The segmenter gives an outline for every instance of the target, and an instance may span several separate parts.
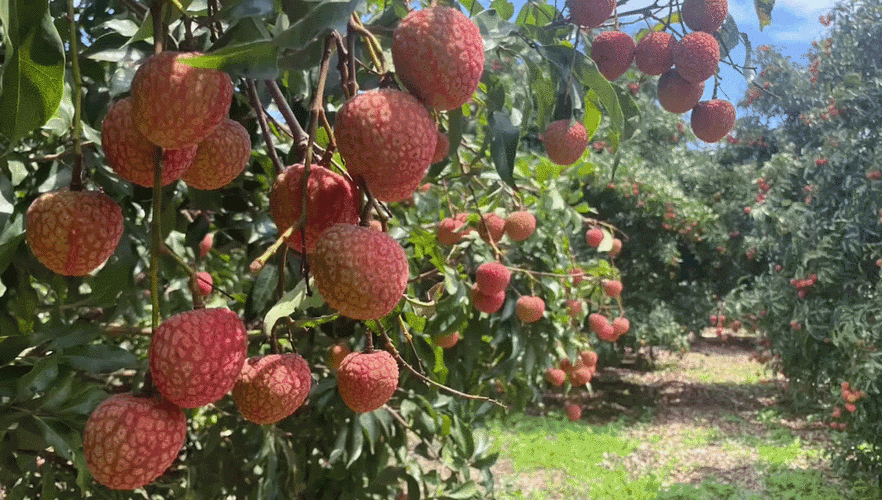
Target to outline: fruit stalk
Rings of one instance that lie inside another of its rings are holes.
[[[303,155],[305,154],[309,144],[309,136],[299,123],[294,115],[292,110],[281,91],[277,83],[273,80],[267,80],[265,83],[272,96],[273,99],[286,122],[291,130],[296,148],[301,157],[298,159],[304,160]]]
[[[251,105],[257,115],[258,123],[260,127],[262,137],[266,146],[268,154],[274,166],[275,172],[278,174],[284,170],[284,166],[278,156],[274,146],[264,110],[258,96],[255,84],[253,79],[246,79],[246,86]]]
[[[78,57],[78,43],[79,31],[76,23],[73,0],[68,0],[68,18],[70,25],[70,56],[72,67],[74,90],[74,117],[72,125],[72,131],[74,143],[75,158],[70,185],[71,190],[76,191],[82,190],[82,178],[83,158],[81,142],[82,88],[82,80]]]
[[[159,290],[159,256],[161,249],[161,228],[160,224],[161,214],[162,184],[162,169],[161,160],[163,156],[162,148],[158,147],[154,147],[154,172],[152,205],[151,228],[152,241],[151,244],[151,265],[150,269],[151,281],[152,319],[151,325],[154,331],[159,325],[161,321],[160,311]]]

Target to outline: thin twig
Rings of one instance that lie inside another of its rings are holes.
[[[263,139],[267,149],[267,153],[272,161],[276,174],[281,173],[285,168],[283,164],[279,158],[274,145],[267,121],[265,112],[261,103],[257,92],[255,83],[253,79],[246,79],[246,87],[252,107],[255,111]]]

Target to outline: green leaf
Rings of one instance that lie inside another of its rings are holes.
[[[301,280],[295,287],[284,295],[281,300],[272,307],[267,313],[264,319],[264,331],[266,335],[270,334],[277,321],[281,318],[289,316],[298,310],[303,310],[309,307],[319,307],[324,303],[318,293],[314,293],[312,297],[306,295],[306,280]]]
[[[23,351],[31,345],[28,337],[23,335],[14,335],[0,339],[0,367],[11,362]]]
[[[334,29],[344,31],[347,22],[361,0],[326,0],[321,2],[303,2],[308,6],[309,10],[307,14],[293,25],[276,36],[273,42],[278,48],[301,51],[307,46],[319,40],[320,36]]]
[[[42,392],[54,382],[58,375],[58,358],[55,356],[51,356],[40,359],[35,363],[30,371],[19,380],[17,401],[23,401],[29,399],[38,392]]]
[[[720,50],[720,60],[724,60],[734,48],[739,45],[741,38],[739,29],[734,19],[730,13],[727,17],[724,23],[719,30],[717,34]]]
[[[0,132],[12,142],[16,142],[26,134],[48,122],[60,105],[64,92],[65,57],[63,44],[54,24],[48,8],[48,0],[8,0],[0,3],[0,22],[3,26],[6,49],[0,98]]]
[[[115,345],[100,344],[77,347],[73,349],[65,350],[61,357],[61,361],[77,369],[93,373],[105,373],[127,368],[136,368],[138,364],[137,357],[130,352]]]
[[[614,86],[624,118],[624,129],[621,138],[623,140],[630,138],[636,130],[639,122],[640,114],[640,110],[633,98],[632,94],[628,91],[618,86]]]
[[[489,123],[491,138],[491,157],[495,167],[503,181],[516,189],[518,189],[514,182],[513,174],[520,135],[519,129],[513,124],[509,115],[502,111],[494,111],[490,116]]]
[[[771,23],[771,14],[776,0],[755,0],[755,9],[759,22],[760,30],[762,30]]]
[[[589,141],[594,135],[599,127],[603,117],[602,113],[595,103],[589,99],[585,99],[585,108],[583,120],[583,125],[586,129]]]
[[[234,76],[264,80],[275,80],[279,74],[279,70],[277,62],[278,47],[270,40],[259,40],[229,46],[205,55],[186,59],[185,63],[195,67],[218,69]]]

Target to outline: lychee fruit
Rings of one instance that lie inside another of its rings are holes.
[[[572,284],[578,286],[584,279],[585,274],[584,270],[579,267],[575,266],[569,269],[569,273],[572,279]]]
[[[516,315],[523,323],[532,323],[541,319],[545,310],[545,303],[543,299],[537,296],[522,296],[517,300],[516,307]]]
[[[437,231],[437,239],[440,244],[451,246],[461,241],[468,231],[468,228],[464,227],[464,223],[453,218],[448,217],[444,219],[439,223]]]
[[[560,361],[560,366],[563,371],[568,374],[574,368],[571,361],[569,359],[565,358]]]
[[[490,241],[497,243],[505,233],[505,227],[506,221],[501,217],[493,213],[485,213],[482,217],[482,221],[478,222],[477,231],[480,237],[486,242],[490,243]]]
[[[198,144],[198,150],[191,166],[184,174],[182,178],[187,185],[194,188],[204,190],[212,190],[221,188],[229,184],[245,170],[251,155],[251,142],[247,130],[238,122],[225,118],[209,135]]]
[[[193,408],[203,406],[217,401],[230,391],[238,378],[246,358],[246,331],[242,320],[235,312],[222,308],[209,308],[182,312],[167,319],[154,331],[149,350],[149,362],[153,383],[166,399],[183,408]]]
[[[342,399],[349,408],[358,413],[369,412],[381,407],[391,398],[398,386],[399,369],[396,361],[388,351],[377,350],[369,353],[355,352],[346,356],[342,362],[337,374],[338,389]]]
[[[702,83],[716,73],[720,56],[719,44],[713,35],[699,31],[683,36],[675,46],[673,58],[675,67],[682,78],[694,84]]]
[[[357,224],[359,220],[359,198],[357,189],[351,182],[341,175],[319,165],[312,165],[307,183],[307,216],[304,228],[293,232],[286,242],[289,247],[301,253],[312,254],[321,233],[334,224],[338,223]],[[297,164],[287,168],[276,177],[270,192],[270,213],[280,234],[298,222],[302,212],[302,179],[304,172],[304,164]]]
[[[585,366],[592,367],[596,367],[598,360],[598,355],[595,351],[585,350],[580,353],[580,358]]]
[[[691,83],[683,78],[676,69],[672,69],[662,74],[658,81],[658,100],[660,105],[667,111],[673,113],[680,114],[690,110],[696,106],[700,100],[703,94],[705,85],[703,81],[696,84]]]
[[[486,294],[480,291],[476,283],[472,288],[472,296],[471,294],[472,303],[477,310],[488,314],[492,314],[496,312],[501,308],[505,301],[506,295],[504,290],[498,292],[494,294]]]
[[[67,276],[85,276],[100,266],[115,252],[124,228],[121,206],[109,197],[96,191],[74,191],[63,189],[42,194],[32,202],[26,213],[26,240],[33,253],[40,262],[55,273]]]
[[[619,296],[622,292],[623,286],[621,282],[617,280],[604,280],[602,284],[604,292],[607,296],[614,298]]]
[[[615,0],[568,0],[567,4],[569,8],[572,22],[581,27],[590,29],[602,25],[612,14],[616,4]]]
[[[151,188],[154,183],[154,156],[156,146],[143,135],[132,120],[132,97],[127,97],[116,102],[109,109],[102,123],[102,145],[107,163],[121,178],[138,185]],[[177,149],[164,149],[161,161],[162,169],[161,179],[163,187],[181,178],[185,172],[190,167],[197,152],[197,144],[193,143]]]
[[[214,233],[207,233],[200,242],[199,247],[199,254],[200,258],[204,258],[210,251],[214,245]]]
[[[224,72],[214,69],[194,67],[181,62],[201,54],[166,51],[151,56],[139,67],[134,76],[131,86],[133,121],[144,136],[152,143],[163,148],[176,149],[201,142],[227,117],[232,99],[233,87],[230,77]]]
[[[604,238],[604,233],[602,229],[598,228],[593,228],[586,231],[585,237],[586,243],[588,246],[596,248],[600,245]]]
[[[611,342],[615,342],[618,340],[618,336],[616,333],[615,328],[612,324],[608,323],[603,325],[599,330],[595,332],[600,339],[604,341]]]
[[[459,332],[453,332],[448,334],[433,336],[433,342],[437,345],[445,349],[452,348],[460,340],[460,336]]]
[[[480,292],[489,295],[494,295],[505,290],[510,281],[511,274],[508,268],[502,264],[497,262],[489,262],[479,265],[476,271],[476,286]]]
[[[607,317],[599,313],[591,313],[588,318],[590,330],[596,333],[603,329],[607,325],[610,323]]]
[[[583,310],[581,301],[570,299],[566,300],[566,304],[568,311],[569,316],[574,317],[581,315]]]
[[[406,255],[400,244],[386,233],[375,231],[369,228],[350,224],[334,224],[322,233],[316,244],[311,263],[317,289],[329,306],[349,318],[365,320],[381,318],[393,310],[402,298],[408,281],[409,269]]]
[[[213,290],[213,278],[210,273],[202,271],[196,273],[196,282],[199,292],[200,296],[208,296]]]
[[[568,374],[571,384],[575,387],[583,386],[589,382],[593,377],[595,372],[593,367],[582,365],[577,366]]]
[[[338,370],[342,361],[351,351],[349,347],[346,343],[333,344],[329,350],[327,358],[327,366],[332,371]]]
[[[612,242],[612,246],[608,253],[612,257],[618,256],[622,249],[623,245],[622,241],[618,238],[614,238]]]
[[[545,376],[546,380],[552,385],[556,387],[561,387],[565,382],[567,377],[567,373],[563,370],[559,368],[552,368],[547,369]]]
[[[533,234],[536,228],[536,219],[530,212],[524,211],[517,211],[510,214],[505,221],[504,230],[507,235],[514,241],[519,242],[526,240]]]
[[[566,119],[550,122],[541,137],[545,148],[547,157],[557,165],[569,165],[575,163],[583,154],[587,148],[588,140],[587,130],[581,122]]]
[[[483,39],[479,28],[474,22],[456,9],[440,6],[435,6],[411,12],[400,21],[393,34],[392,55],[396,72],[407,88],[428,106],[443,111],[458,108],[470,100],[476,89],[482,76],[485,59]]]
[[[99,483],[111,489],[122,490],[132,490],[151,483],[168,469],[177,457],[185,442],[187,433],[186,416],[180,408],[158,397],[150,398],[136,397],[130,393],[122,393],[111,396],[100,403],[90,415],[85,425],[82,438],[85,459],[90,472]]]
[[[699,102],[692,111],[691,116],[691,126],[692,130],[699,139],[706,142],[711,143],[717,142],[727,135],[734,127],[736,116],[735,108],[729,101],[717,99]]]
[[[375,198],[380,201],[391,202],[406,200],[416,191],[432,161],[437,143],[437,129],[434,121],[424,106],[408,93],[389,88],[367,91],[347,101],[338,112],[335,125],[335,131],[339,152],[345,161],[347,169],[354,178],[361,176]]]
[[[728,13],[728,9],[727,0],[685,0],[681,6],[681,13],[683,21],[690,30],[712,33],[718,30],[724,22]]]
[[[626,72],[633,62],[635,49],[634,39],[626,33],[619,31],[606,31],[594,36],[591,47],[591,57],[597,65],[599,71],[607,80],[611,81],[616,79]]]
[[[569,403],[565,405],[565,411],[568,419],[573,422],[580,421],[582,413],[582,408],[578,405]]]
[[[438,130],[437,135],[437,139],[433,157],[431,161],[432,165],[438,163],[448,157],[449,153],[449,137],[444,133]]]
[[[635,63],[638,69],[645,74],[655,76],[663,74],[672,68],[673,64],[673,50],[677,40],[670,33],[653,31],[644,36],[637,42],[635,50]]]
[[[237,407],[246,420],[262,425],[274,424],[294,413],[305,402],[311,387],[312,381],[310,369],[306,360],[297,353],[254,356],[247,359],[232,390],[232,395]]]
[[[613,320],[612,324],[616,338],[620,337],[628,332],[630,328],[630,323],[628,319],[623,317],[620,317]]]

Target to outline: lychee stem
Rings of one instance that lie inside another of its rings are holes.
[[[246,79],[246,87],[249,97],[251,105],[256,114],[262,137],[266,146],[267,152],[274,166],[276,174],[280,173],[284,170],[284,166],[279,158],[275,149],[271,134],[269,128],[264,110],[259,98],[254,81],[253,79]]]
[[[75,113],[72,125],[72,131],[73,135],[75,156],[70,185],[71,191],[79,191],[83,189],[82,180],[83,156],[81,142],[82,90],[82,80],[78,57],[78,42],[79,32],[75,17],[73,0],[68,0],[68,18],[70,25],[70,57],[72,65],[73,81],[74,87],[73,92]]]
[[[150,6],[150,11],[153,27],[154,49],[154,53],[157,54],[161,53],[164,49],[165,28],[162,13],[165,0],[153,0]]]
[[[160,322],[159,278],[159,256],[161,249],[161,224],[162,177],[161,179],[162,169],[161,160],[163,155],[162,148],[156,146],[154,149],[154,166],[152,212],[151,221],[151,270],[150,268],[151,280],[152,320],[151,326],[155,330],[159,326]]]
[[[265,83],[272,96],[273,100],[287,123],[292,133],[295,147],[300,158],[295,158],[295,162],[303,159],[309,144],[309,136],[294,115],[292,110],[281,91],[277,83],[273,80],[267,80]]]

